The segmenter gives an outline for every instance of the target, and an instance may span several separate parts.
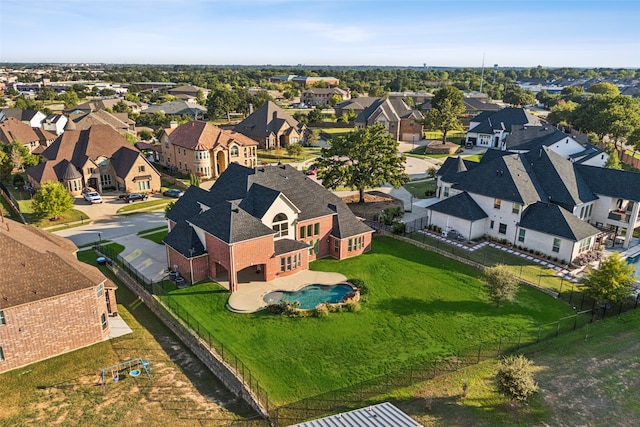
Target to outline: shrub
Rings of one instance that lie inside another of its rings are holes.
[[[500,362],[496,376],[496,381],[498,386],[498,390],[513,402],[526,402],[530,396],[538,391],[538,387],[533,378],[533,366],[532,362],[522,355],[512,355],[506,357]]]
[[[369,294],[370,290],[369,289],[364,281],[364,280],[357,278],[351,278],[353,279],[348,279],[347,281],[359,290],[361,296]]]
[[[394,221],[392,225],[392,230],[394,234],[401,234],[405,232],[406,227],[405,223],[400,222],[398,221]]]
[[[322,318],[330,316],[329,315],[329,307],[325,304],[319,304],[313,311],[313,316],[316,317]]]
[[[357,312],[361,310],[361,307],[358,301],[352,301],[347,303],[344,306],[348,312]]]
[[[23,176],[20,174],[14,174],[13,177],[13,183],[14,187],[19,187],[23,185],[24,185],[25,182]]]

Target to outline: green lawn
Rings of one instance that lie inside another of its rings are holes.
[[[484,294],[477,270],[449,259],[390,238],[375,238],[371,253],[347,260],[322,259],[311,264],[313,270],[341,272],[348,277],[363,278],[371,289],[371,293],[359,312],[332,313],[328,318],[290,318],[270,315],[264,312],[253,314],[233,314],[224,307],[229,295],[215,284],[207,283],[172,291],[166,296],[185,309],[229,350],[249,366],[275,402],[283,403],[341,388],[404,366],[449,355],[474,346],[481,342],[515,335],[522,330],[525,335],[537,325],[554,321],[573,312],[571,308],[546,295],[522,286],[515,302],[495,308]]]
[[[127,204],[121,208],[120,207],[117,211],[118,214],[131,212],[134,211],[147,211],[159,209],[163,207],[169,203],[176,200],[174,199],[157,199],[155,200],[150,200],[139,202],[134,202]]]
[[[141,237],[152,241],[156,243],[160,244],[164,238],[165,237],[167,236],[168,232],[164,226],[162,230],[153,233],[142,235]]]
[[[435,191],[436,187],[436,180],[431,180],[429,181],[411,182],[405,183],[404,188],[408,191],[416,198],[422,199],[427,197],[425,193],[428,191]]]

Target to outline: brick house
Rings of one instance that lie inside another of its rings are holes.
[[[77,249],[71,241],[43,231],[34,227],[3,218],[0,224],[0,256],[4,260],[0,265],[0,273],[4,279],[0,283],[0,372],[4,372],[105,340],[110,334],[109,317],[117,314],[115,291],[117,287],[95,268],[78,261],[75,256]]]
[[[330,105],[330,99],[335,95],[339,96],[342,102],[351,98],[351,94],[349,89],[333,88],[312,88],[306,89],[302,92],[301,101],[302,102],[309,105],[317,105],[319,104]]]
[[[353,110],[357,115],[354,123],[356,127],[363,128],[379,123],[383,125],[396,141],[401,141],[413,142],[422,139],[422,133],[423,127],[422,122],[424,118],[420,111],[410,108],[403,100],[398,98],[392,99],[380,97],[360,97],[339,103],[336,107],[336,116],[339,117],[348,110]]]
[[[0,143],[8,145],[17,140],[32,153],[38,154],[42,152],[56,139],[57,135],[37,127],[33,128],[29,125],[22,122],[14,118],[10,117],[0,123]]]
[[[373,230],[357,219],[341,199],[302,173],[288,165],[269,166],[252,169],[232,163],[208,191],[191,186],[167,214],[170,232],[164,240],[169,266],[192,282],[228,276],[231,293],[238,289],[241,274],[251,273],[252,280],[261,279],[267,281],[306,270],[310,261],[327,256],[343,259],[359,255],[370,249]]]
[[[271,101],[268,101],[254,112],[234,127],[235,131],[241,133],[258,142],[260,148],[269,149],[286,148],[291,144],[304,143],[308,135],[308,130],[306,125],[300,123]]]
[[[257,162],[256,148],[258,143],[250,138],[238,132],[222,129],[210,123],[201,121],[192,121],[175,128],[165,129],[160,138],[160,163],[185,174],[193,173],[205,179],[216,178],[232,163],[237,163],[249,167],[255,167]]]
[[[101,192],[108,187],[127,192],[159,192],[161,186],[160,175],[140,151],[125,140],[118,132],[108,125],[95,125],[87,130],[67,130],[41,153],[46,162],[26,169],[28,180],[37,190],[44,181],[61,181],[72,195],[79,195],[83,187],[90,186]]]

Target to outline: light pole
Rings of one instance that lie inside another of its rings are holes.
[[[100,247],[101,245],[101,232],[98,232],[99,242]]]

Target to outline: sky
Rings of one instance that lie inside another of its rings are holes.
[[[640,0],[632,0],[255,0],[0,0],[0,62],[252,65],[342,65],[477,67],[497,64],[501,67],[581,67],[640,68]]]

